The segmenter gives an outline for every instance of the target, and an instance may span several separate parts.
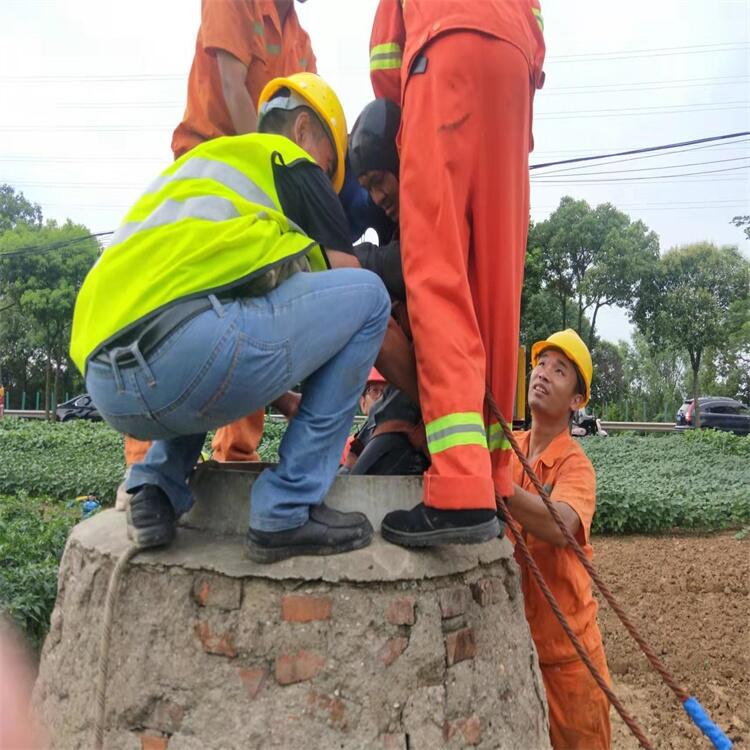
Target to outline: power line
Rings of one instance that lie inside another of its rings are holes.
[[[649,108],[648,107],[617,110],[598,110],[578,111],[543,114],[535,115],[534,120],[555,120],[588,118],[617,118],[639,116],[646,116],[676,114],[692,114],[698,112],[713,112],[728,111],[740,109],[747,109],[750,102],[739,102],[729,106],[703,106],[697,107],[690,105],[667,105],[663,107]]]
[[[570,176],[574,178],[585,175],[597,175],[616,174],[633,172],[654,171],[683,168],[693,166],[699,166],[724,163],[750,159],[750,156],[743,156],[724,159],[684,163],[669,165],[663,165],[652,167],[639,167],[631,169],[615,170],[609,170],[594,172],[576,172]],[[543,173],[538,177],[542,178],[551,175],[555,175],[582,168],[583,167],[571,167],[566,169]],[[622,162],[614,162],[618,164]],[[650,158],[644,156],[643,158]]]
[[[625,59],[636,57],[654,57],[695,54],[706,54],[710,53],[742,51],[750,46],[747,42],[737,42],[658,48],[647,48],[628,50],[612,51],[550,56],[547,60],[561,63],[576,62],[582,62],[594,60],[602,60]]]
[[[671,143],[655,146],[644,147],[609,153],[575,158],[532,165],[528,168],[532,170],[553,166],[598,160],[608,158],[675,149],[681,147],[720,141],[748,136],[750,136],[750,131],[742,131],[734,133],[707,137],[685,141]]]
[[[592,93],[633,90],[640,91],[645,87],[649,90],[668,88],[680,88],[696,86],[723,85],[737,85],[742,81],[746,81],[750,76],[745,74],[736,76],[723,76],[715,77],[665,80],[665,79],[645,81],[598,84],[590,84],[574,86],[550,87],[544,86],[543,97],[581,92]]]
[[[44,245],[33,245],[25,246],[4,252],[0,251],[0,260],[33,253],[42,253],[55,251],[88,240],[106,236],[113,234],[112,230],[82,236]]]

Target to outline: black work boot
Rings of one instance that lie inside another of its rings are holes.
[[[443,510],[427,507],[421,503],[408,511],[404,510],[392,511],[384,517],[381,528],[381,533],[384,539],[395,544],[408,547],[426,547],[453,544],[473,544],[485,542],[498,537],[501,531],[501,527],[494,509],[457,510]]]
[[[308,522],[301,527],[275,532],[262,531],[250,528],[247,534],[247,545],[250,558],[259,563],[271,563],[295,556],[306,555],[331,555],[366,547],[372,539],[373,529],[367,517],[361,513],[343,513],[322,504],[310,508]]]
[[[172,542],[175,536],[176,516],[170,500],[159,486],[147,484],[139,487],[136,493],[131,496],[127,511],[127,530],[128,536],[139,548],[148,548],[166,545]]]

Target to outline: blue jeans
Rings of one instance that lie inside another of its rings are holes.
[[[187,481],[204,443],[207,431],[232,422],[265,406],[299,383],[305,381],[299,412],[290,423],[280,444],[278,467],[265,470],[253,485],[250,526],[263,531],[281,531],[306,524],[310,507],[322,503],[336,475],[340,456],[370,369],[378,353],[390,313],[390,299],[380,279],[366,269],[339,269],[315,273],[297,273],[265,296],[219,303],[176,329],[139,364],[122,366],[90,360],[85,378],[88,391],[106,421],[118,431],[154,441],[143,462],[133,466],[127,486],[130,491],[144,484],[158,485],[168,496],[179,516],[193,505]]]

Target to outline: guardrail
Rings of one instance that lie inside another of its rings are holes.
[[[676,430],[676,423],[654,422],[629,422],[601,421],[602,428],[608,432],[621,431],[650,432],[671,432]],[[10,417],[14,417],[34,419],[45,419],[45,412],[42,410],[5,410],[4,414]],[[273,413],[267,415],[265,418],[271,422],[283,422],[287,420],[282,415]],[[359,415],[354,418],[355,423],[359,426],[364,423],[365,417]]]
[[[627,422],[601,421],[602,428],[607,431],[625,431],[648,432],[671,432],[675,431],[676,427],[675,423],[661,422]]]

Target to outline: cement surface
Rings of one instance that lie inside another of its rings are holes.
[[[175,542],[166,549],[139,553],[132,561],[132,565],[151,565],[210,571],[234,578],[253,577],[280,580],[286,579],[359,582],[413,580],[435,578],[466,572],[483,565],[511,558],[512,546],[507,539],[501,538],[479,545],[453,545],[424,550],[413,551],[385,542],[377,532],[370,547],[351,552],[324,557],[303,556],[268,565],[260,565],[250,560],[245,554],[244,535],[217,534],[211,531],[179,527]],[[118,557],[130,543],[127,537],[125,513],[108,509],[77,525],[72,532],[70,540],[106,556]],[[215,508],[219,509],[226,497],[216,498]]]
[[[209,529],[222,534],[244,534],[248,525],[250,509],[250,490],[255,479],[268,464],[248,463],[221,464],[210,461],[199,466],[191,479],[190,485],[195,499],[195,506],[180,520],[181,524],[197,528]],[[338,476],[324,502],[331,507],[343,511],[358,511],[366,514],[375,529],[379,528],[386,513],[393,510],[408,509],[419,503],[422,498],[422,478],[418,476]]]

